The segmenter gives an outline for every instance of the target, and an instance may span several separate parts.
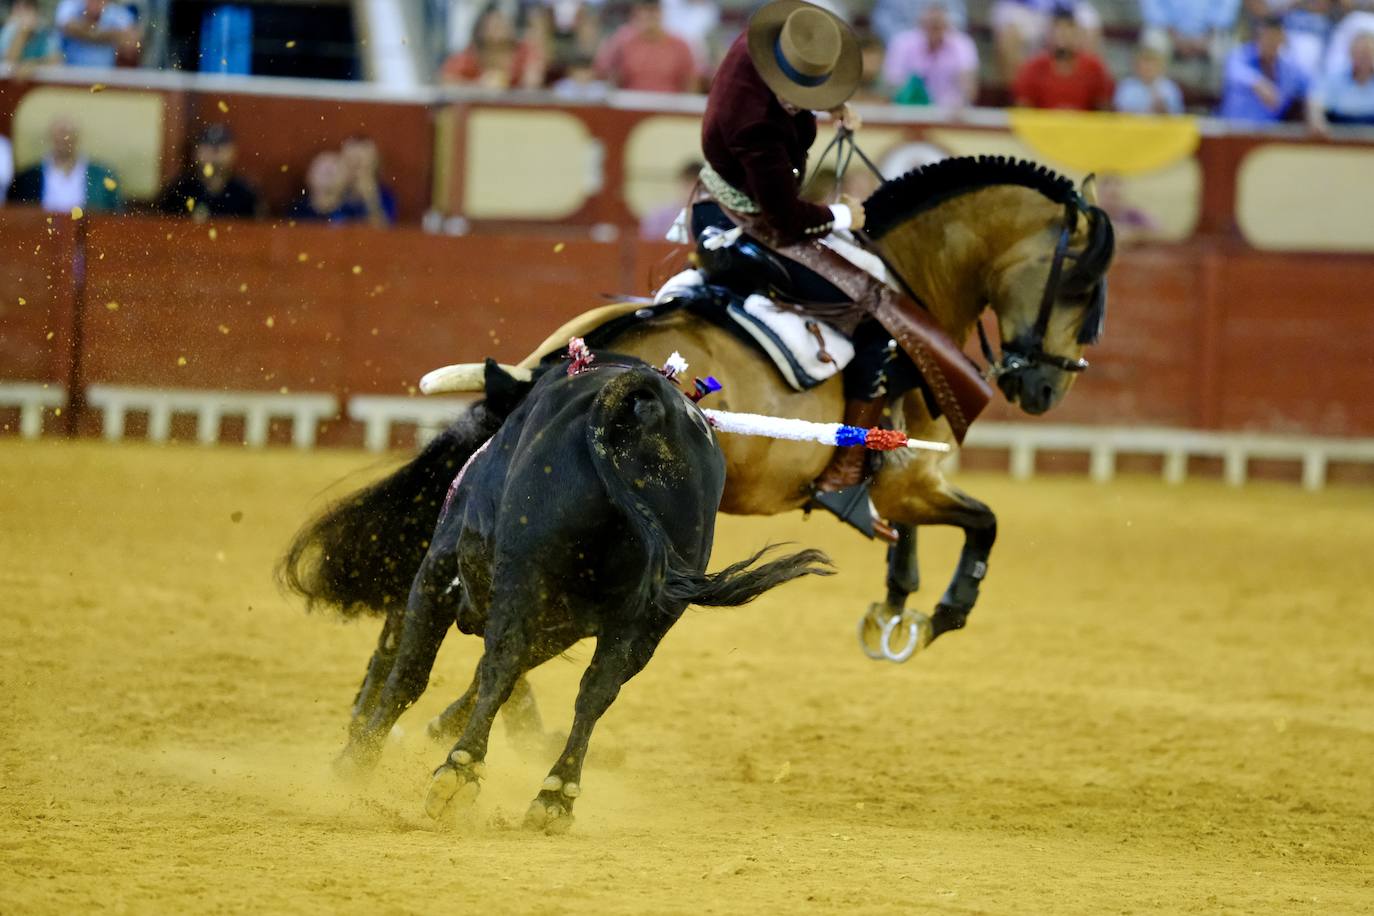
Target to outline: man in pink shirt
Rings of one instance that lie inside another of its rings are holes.
[[[977,89],[978,54],[972,38],[953,27],[948,9],[944,3],[934,1],[922,11],[919,26],[896,34],[887,51],[883,68],[884,80],[901,96],[911,96],[906,90],[913,78],[918,76],[932,105],[948,109],[959,109],[973,103]]]
[[[595,61],[597,74],[616,88],[639,91],[680,93],[695,90],[697,82],[697,72],[692,51],[685,41],[663,30],[659,0],[639,0],[632,9],[630,20],[610,36],[598,50]]]

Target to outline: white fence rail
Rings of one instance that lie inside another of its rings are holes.
[[[338,416],[339,402],[334,395],[323,393],[270,393],[180,389],[159,389],[102,385],[92,385],[87,390],[87,404],[101,411],[104,438],[115,442],[124,438],[127,413],[139,412],[148,414],[148,440],[162,443],[169,440],[173,415],[195,415],[197,424],[197,440],[203,444],[214,444],[220,441],[222,421],[227,417],[244,419],[244,444],[257,448],[266,446],[271,419],[290,419],[292,423],[292,444],[301,449],[315,446],[318,422]]]
[[[44,383],[0,383],[0,408],[18,408],[20,412],[18,431],[21,437],[28,439],[37,438],[42,432],[44,411],[61,408],[67,401],[66,389],[59,385]]]
[[[473,400],[461,398],[423,398],[395,396],[356,396],[349,399],[348,410],[349,417],[364,424],[364,446],[371,451],[382,451],[389,447],[392,429],[395,424],[415,424],[417,447],[426,444],[460,413]]]
[[[1048,450],[1082,453],[1089,455],[1089,477],[1103,483],[1115,477],[1117,455],[1162,456],[1162,477],[1174,484],[1186,479],[1190,457],[1221,458],[1224,480],[1233,487],[1245,484],[1251,459],[1271,459],[1301,462],[1301,484],[1310,491],[1325,487],[1328,464],[1337,462],[1374,465],[1374,439],[1349,439],[1277,436],[1257,434],[1142,427],[1112,427],[1001,423],[988,423],[971,427],[964,448],[996,448],[1009,450],[1009,472],[1014,479],[1027,480],[1035,474],[1037,451]]]
[[[1009,474],[1016,480],[1030,479],[1036,473],[1037,455],[1043,451],[1087,454],[1089,477],[1103,483],[1115,477],[1119,455],[1162,457],[1162,478],[1171,484],[1185,480],[1191,458],[1221,459],[1224,480],[1235,487],[1247,482],[1251,460],[1286,460],[1300,464],[1302,485],[1311,491],[1324,488],[1331,463],[1374,465],[1374,440],[1286,436],[1149,427],[1070,426],[1033,423],[982,423],[971,428],[964,449],[1006,449],[1009,454]],[[292,443],[299,448],[315,447],[318,423],[339,415],[339,399],[326,393],[268,393],[165,389],[94,385],[87,390],[87,403],[102,413],[104,437],[110,441],[124,438],[127,413],[147,413],[149,439],[158,443],[169,439],[173,415],[195,415],[198,441],[209,445],[220,441],[222,420],[230,416],[244,419],[244,443],[256,448],[266,445],[271,420],[280,418],[292,421]],[[397,425],[415,426],[417,444],[422,446],[464,410],[472,399],[366,395],[349,398],[347,415],[364,426],[364,446],[371,451],[387,450]],[[68,395],[63,387],[38,383],[0,383],[0,408],[20,409],[19,434],[26,439],[41,436],[44,412],[64,406]],[[958,469],[958,454],[946,459],[947,469]]]

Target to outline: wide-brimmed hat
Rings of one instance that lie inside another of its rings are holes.
[[[826,10],[803,0],[774,0],[758,10],[749,20],[747,41],[750,57],[765,83],[782,99],[801,108],[812,110],[830,110],[844,103],[858,87],[862,74],[862,56],[856,36],[845,22]]]

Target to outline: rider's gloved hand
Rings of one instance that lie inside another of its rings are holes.
[[[851,231],[857,231],[863,228],[865,224],[865,213],[863,204],[860,200],[844,193],[841,197],[840,206],[846,207],[849,211],[850,217],[848,227]]]

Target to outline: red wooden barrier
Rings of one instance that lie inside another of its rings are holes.
[[[600,303],[604,292],[640,293],[677,266],[671,246],[502,236],[443,237],[408,231],[223,221],[212,226],[147,217],[48,218],[31,210],[7,209],[0,222],[0,379],[203,388],[405,394],[424,371],[446,362],[521,357],[565,318]],[[1374,263],[1369,258],[1259,254],[1229,242],[1126,249],[1114,267],[1107,337],[1088,353],[1094,367],[1048,419],[1055,422],[1131,423],[1374,437],[1374,358],[1369,355],[1367,328],[1374,309]],[[1025,416],[999,403],[989,417],[1024,420]]]

